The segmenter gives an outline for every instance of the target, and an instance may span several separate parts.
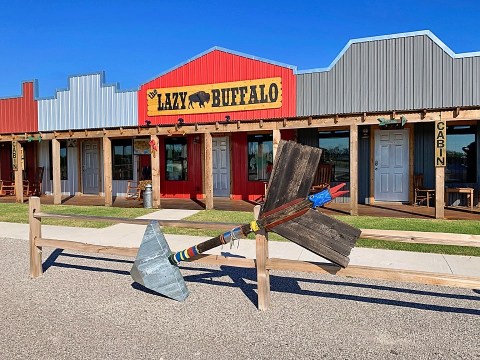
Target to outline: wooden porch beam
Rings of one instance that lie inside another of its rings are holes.
[[[111,139],[107,137],[103,137],[103,174],[104,182],[103,180],[105,199],[105,206],[113,206],[112,191],[112,162],[111,153],[112,155],[111,146]]]
[[[350,214],[356,216],[358,215],[358,125],[354,124],[350,126],[350,194]]]
[[[53,183],[53,187],[54,205],[61,205],[61,183],[60,160],[60,143],[58,139],[54,138],[50,141],[52,141],[52,153]]]
[[[260,120],[262,120],[262,130],[291,129],[314,127],[343,127],[361,123],[365,125],[378,125],[378,117],[384,117],[389,118],[392,113],[388,112],[378,113],[339,114],[305,117],[299,117],[272,119],[260,119],[252,121],[243,121],[240,129],[239,122],[220,123],[182,124],[182,131],[186,134],[216,132],[220,131],[226,133],[242,131],[253,131],[258,130]],[[457,114],[456,108],[450,109],[441,109],[406,111],[402,112],[396,111],[396,116],[404,116],[409,123],[436,121],[440,117],[446,121],[463,121],[480,119],[480,108],[463,109]],[[138,127],[120,128],[114,129],[106,129],[105,134],[100,131],[88,133],[88,137],[100,137],[104,135],[110,137],[132,137],[139,136]],[[86,138],[85,130],[68,131],[68,130],[42,133],[42,140],[77,138]],[[168,135],[175,131],[175,124],[164,126],[155,125],[141,128],[141,135],[157,135],[161,136]],[[3,134],[0,141],[11,141],[23,135],[23,134]],[[32,133],[35,138],[40,133]]]
[[[150,140],[155,142],[157,150],[151,152],[151,165],[152,187],[152,204],[153,208],[160,208],[161,201],[160,200],[160,162],[159,139],[157,135],[151,135]]]
[[[204,187],[206,210],[213,209],[213,166],[212,149],[213,151],[212,144],[212,135],[209,133],[205,133],[204,136],[204,180]]]

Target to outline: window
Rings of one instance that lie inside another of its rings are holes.
[[[186,138],[182,138],[171,138],[165,139],[165,160],[166,180],[187,180],[187,143]]]
[[[60,141],[60,176],[61,180],[68,180],[68,172],[67,151],[67,146],[66,141]],[[50,171],[50,180],[53,180],[53,170],[52,149],[52,144],[53,143],[49,142],[49,149]]]
[[[121,140],[112,140],[112,154],[113,152],[112,161],[112,174],[113,180],[133,180],[133,150],[132,139],[128,139],[124,140]]]
[[[319,147],[322,149],[321,162],[332,164],[332,182],[349,182],[350,168],[349,141],[349,131],[345,130],[340,131],[327,131],[319,132]]]
[[[476,182],[476,174],[477,170],[476,165],[476,130],[475,126],[447,126],[447,138],[446,142],[447,146],[447,151],[446,155],[447,159],[447,164],[445,174],[445,181],[450,183],[454,182],[457,183]]]
[[[271,134],[264,134],[260,135],[250,135],[247,137],[248,145],[248,180],[253,181],[265,181],[269,179],[272,170],[273,158],[273,138]]]

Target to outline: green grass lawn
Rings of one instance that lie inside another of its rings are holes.
[[[455,233],[480,235],[480,221],[464,220],[449,220],[371,217],[363,216],[354,217],[350,216],[334,216],[335,218],[357,227],[367,229],[375,229]],[[473,256],[480,256],[480,248],[471,247],[405,243],[366,239],[360,239],[356,245],[362,247],[447,254]],[[71,214],[118,217],[135,218],[155,211],[154,209],[132,208],[124,208],[96,206],[46,205],[42,205],[42,212],[61,214]],[[249,212],[206,210],[184,219],[188,221],[211,222],[221,222],[241,224],[247,223],[253,220],[253,214]],[[0,203],[0,222],[28,223],[28,204]],[[112,223],[79,220],[45,219],[41,224],[97,228],[109,227]],[[171,234],[180,234],[213,237],[218,235],[222,231],[216,230],[201,230],[169,227],[165,227],[163,232]],[[274,241],[285,241],[285,239],[271,232],[268,237]],[[255,238],[251,233],[250,238]]]
[[[123,217],[128,218],[135,218],[156,211],[153,209],[108,207],[100,206],[83,206],[61,205],[41,205],[41,212],[60,214],[92,215],[97,216]],[[28,223],[28,204],[4,203],[0,203],[0,222]],[[61,219],[46,219],[42,220],[42,224],[51,225],[71,226],[76,227],[101,228],[111,226],[113,223],[100,221],[98,222],[94,221]]]

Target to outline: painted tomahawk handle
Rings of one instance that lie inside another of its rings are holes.
[[[264,217],[256,221],[236,227],[220,235],[206,241],[170,255],[169,258],[170,263],[175,265],[214,248],[228,243],[236,239],[245,238],[249,233],[258,231],[261,228],[270,229],[280,224],[302,215],[311,208],[316,208],[324,205],[332,200],[332,195],[329,189],[324,190],[311,196],[303,200],[299,199],[293,201],[264,214]]]

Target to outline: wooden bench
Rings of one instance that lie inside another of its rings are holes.
[[[467,188],[446,188],[445,191],[445,202],[447,206],[448,204],[448,194],[451,193],[467,194],[467,200],[472,211],[473,209],[474,194],[474,190],[475,189],[466,187]]]

